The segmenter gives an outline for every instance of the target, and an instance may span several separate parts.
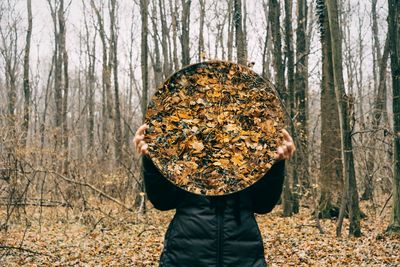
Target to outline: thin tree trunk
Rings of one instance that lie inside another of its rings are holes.
[[[328,0],[327,5],[331,41],[332,45],[332,54],[333,72],[335,87],[335,92],[338,104],[341,138],[343,165],[343,172],[345,179],[345,190],[343,191],[346,195],[345,199],[347,200],[346,206],[348,207],[350,224],[349,234],[356,237],[361,236],[360,219],[360,215],[358,199],[358,194],[354,166],[354,162],[352,146],[351,132],[349,118],[349,99],[345,91],[342,66],[342,55],[340,29],[338,15],[338,10],[336,1]],[[337,235],[340,235],[341,225],[338,221],[337,230]],[[344,215],[343,205],[342,204],[340,217]]]
[[[242,21],[242,7],[241,0],[234,0],[234,14],[233,19],[235,27],[235,36],[237,52],[237,61],[239,64],[246,65],[247,61],[246,54],[246,47],[243,30]]]
[[[289,109],[291,120],[295,117],[296,112],[295,107],[295,99],[294,72],[294,61],[293,40],[292,17],[292,2],[289,0],[284,0],[285,10],[285,50],[287,62],[287,89],[289,93]],[[286,194],[291,194],[291,210],[284,209],[284,216],[290,216],[299,212],[299,192],[300,188],[298,186],[298,159],[297,155],[292,158],[290,166],[291,179],[286,179],[291,181],[291,192]],[[292,123],[290,129],[292,136],[295,136],[295,130]],[[285,185],[285,190],[289,190],[289,187]]]
[[[273,53],[273,57],[274,77],[275,83],[284,103],[287,105],[289,100],[288,98],[284,80],[285,71],[283,62],[282,57],[282,47],[280,29],[280,6],[278,0],[269,0],[269,22],[271,26],[272,41],[274,46]],[[283,210],[284,216],[292,216],[293,207],[292,203],[293,201],[292,190],[290,187],[290,183],[289,179],[285,179],[285,183],[283,191]]]
[[[110,31],[111,35],[110,44],[110,48],[112,55],[112,62],[111,60],[113,72],[114,82],[114,100],[115,110],[114,127],[115,135],[114,139],[115,149],[115,159],[117,164],[120,164],[122,157],[122,144],[123,140],[122,137],[121,120],[121,116],[119,94],[118,68],[118,50],[117,52],[118,44],[118,36],[116,32],[117,28],[117,17],[116,11],[117,5],[116,0],[111,0],[110,21]]]
[[[384,108],[386,101],[386,82],[387,68],[389,53],[389,36],[387,36],[383,53],[379,67],[379,82],[376,96],[373,104],[372,121],[372,125],[371,129],[373,132],[378,131],[382,116],[384,112]],[[367,154],[366,168],[366,172],[364,180],[364,191],[361,198],[363,200],[368,200],[373,198],[373,176],[375,172],[375,149],[370,149]],[[369,147],[374,147],[375,140],[371,138],[369,143]]]
[[[24,60],[23,87],[24,95],[24,111],[22,129],[23,127],[22,134],[23,134],[22,139],[22,143],[26,148],[27,142],[29,125],[30,117],[30,110],[31,94],[29,74],[29,65],[30,49],[32,30],[32,9],[31,0],[27,0],[28,22],[28,27],[26,37],[25,51]]]
[[[169,59],[169,52],[168,45],[169,37],[166,19],[165,2],[165,0],[159,0],[159,5],[161,22],[162,36],[162,41],[163,61],[163,72],[164,78],[168,77],[171,73],[171,71]]]
[[[57,26],[57,6],[53,6],[51,0],[47,0],[51,11],[51,15],[53,20],[54,32],[54,77],[54,100],[55,104],[54,125],[54,149],[58,150],[61,143],[62,135],[61,131],[62,123],[62,53],[60,50],[60,39],[59,26]]]
[[[60,0],[60,6],[58,11],[59,27],[60,43],[59,47],[60,59],[62,66],[63,73],[62,88],[63,93],[62,98],[62,132],[63,154],[64,158],[63,159],[63,167],[64,173],[68,173],[69,159],[69,143],[68,122],[67,118],[68,108],[69,81],[68,66],[68,56],[66,48],[66,32],[65,19],[64,0]]]
[[[156,0],[154,0],[153,3],[152,16],[151,21],[152,19],[153,32],[154,52],[153,69],[154,73],[155,85],[158,86],[161,84],[162,80],[163,73],[162,66],[160,58],[159,42],[157,36],[158,32],[157,23],[157,9]]]
[[[148,39],[147,41],[148,35],[148,0],[140,0],[141,25],[141,61],[142,69],[141,67],[142,75],[142,92],[141,105],[142,117],[144,121],[147,108],[148,98],[148,90],[149,86],[148,81]],[[135,200],[135,206],[138,207],[141,205],[142,199],[141,195],[142,195],[145,189],[144,187],[144,183],[143,179],[141,179],[135,190],[136,195]],[[147,203],[143,202],[144,206],[143,207],[143,213],[146,213],[146,204]]]
[[[266,31],[264,43],[262,59],[262,77],[267,78],[265,79],[270,79],[269,62],[269,56],[271,49],[270,50],[271,42],[271,32],[269,19],[268,8],[268,4],[265,0],[265,2],[263,2],[263,6],[266,24]]]
[[[285,86],[285,80],[284,73],[285,75],[285,70],[282,58],[282,45],[280,29],[280,6],[278,0],[269,0],[269,22],[271,25],[271,30],[273,46],[273,63],[275,75],[274,76],[276,86],[283,100],[286,101],[288,97],[287,96],[287,92]]]
[[[182,63],[182,67],[186,66],[190,64],[190,49],[189,44],[190,40],[189,37],[190,17],[190,12],[191,0],[182,0],[182,17],[181,24],[182,28],[181,39],[182,57],[181,61]]]
[[[227,0],[228,6],[228,35],[227,42],[228,56],[228,60],[230,61],[232,60],[233,50],[233,39],[234,25],[234,21],[231,10],[233,10],[233,0]]]
[[[111,70],[108,61],[107,44],[106,35],[104,27],[103,19],[100,13],[100,11],[96,6],[94,0],[91,0],[91,5],[95,12],[97,18],[98,30],[100,37],[102,45],[102,127],[101,142],[103,153],[103,161],[105,161],[109,152],[109,127],[110,121],[113,117],[112,108],[111,80]]]
[[[198,54],[198,61],[200,62],[204,60],[205,51],[204,44],[204,28],[205,10],[205,1],[203,0],[199,0],[200,8],[200,14],[199,33]],[[216,41],[216,44],[218,44],[218,41]]]
[[[296,60],[295,69],[296,67],[295,76],[295,99],[294,99],[298,116],[296,122],[298,122],[299,128],[299,145],[304,153],[302,163],[298,167],[300,171],[299,175],[300,179],[300,184],[306,188],[310,188],[310,183],[308,175],[309,162],[310,160],[308,156],[308,126],[307,128],[308,120],[307,100],[308,82],[308,54],[306,34],[307,32],[307,16],[308,8],[306,0],[299,0],[297,4],[297,18],[296,41]]]
[[[394,149],[393,158],[393,185],[392,192],[393,198],[392,211],[390,223],[387,229],[388,232],[393,232],[400,233],[400,2],[395,0],[388,0],[389,12],[388,18],[390,42],[391,69],[392,73],[393,103],[393,145]]]
[[[179,64],[178,55],[177,50],[178,52],[177,39],[177,32],[178,10],[177,1],[179,0],[174,0],[174,2],[171,1],[173,0],[170,0],[170,10],[172,18],[171,27],[172,25],[172,29],[173,49],[173,60],[174,70],[178,70],[179,68]]]

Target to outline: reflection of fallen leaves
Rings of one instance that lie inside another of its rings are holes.
[[[189,66],[172,75],[154,95],[148,109],[146,116],[146,122],[150,126],[146,135],[146,141],[149,145],[149,153],[156,165],[164,175],[174,183],[186,190],[207,195],[221,195],[241,190],[252,184],[265,174],[273,162],[270,151],[275,152],[276,147],[282,142],[283,113],[280,103],[271,85],[250,69],[233,63],[221,61],[213,61]],[[172,166],[178,164],[187,169],[184,165],[185,161],[197,163],[197,168],[189,168],[196,173],[185,173],[185,178],[177,177],[183,175]],[[218,172],[206,171],[209,167],[218,168]],[[257,162],[249,159],[258,158]],[[223,148],[225,153],[219,153]]]
[[[192,153],[201,153],[201,152],[204,148],[204,146],[202,142],[197,141],[193,141],[191,144],[192,147],[195,151]]]

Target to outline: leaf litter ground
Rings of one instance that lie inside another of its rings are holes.
[[[169,222],[173,216],[173,212],[161,212],[151,209],[146,216],[116,211],[117,207],[109,207],[109,212],[90,213],[76,217],[69,215],[70,219],[61,219],[55,221],[56,217],[49,219],[57,213],[65,218],[65,210],[49,210],[40,230],[37,221],[33,221],[29,228],[14,225],[6,232],[2,232],[0,236],[0,246],[19,247],[33,251],[40,254],[14,249],[0,249],[0,265],[5,266],[131,266],[158,266],[158,259],[163,247],[163,237]],[[362,221],[363,236],[359,238],[348,238],[346,232],[348,225],[345,226],[342,238],[335,238],[335,220],[321,220],[321,224],[326,233],[321,235],[315,226],[310,209],[303,208],[299,214],[289,218],[282,218],[280,206],[270,214],[257,216],[264,242],[266,259],[270,266],[400,266],[400,242],[399,237],[382,235],[389,219],[389,208],[386,215],[381,217],[370,213],[363,203],[368,218]]]
[[[273,163],[273,157],[277,147],[282,143],[283,114],[280,101],[272,84],[262,78],[249,68],[231,62],[219,61],[210,61],[189,66],[175,73],[158,89],[149,105],[146,117],[146,123],[150,126],[146,135],[146,140],[149,145],[149,154],[155,164],[168,179],[183,189],[194,193],[208,195],[223,195],[239,191],[254,183],[266,173]]]

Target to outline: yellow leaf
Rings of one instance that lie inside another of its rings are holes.
[[[243,164],[243,158],[242,154],[236,153],[231,157],[231,161],[234,165],[239,166]]]

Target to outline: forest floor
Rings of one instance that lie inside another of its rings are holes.
[[[174,212],[161,212],[151,209],[145,215],[122,211],[112,205],[83,213],[64,208],[44,208],[39,214],[39,207],[28,211],[29,220],[21,214],[18,223],[14,222],[8,229],[0,231],[0,266],[148,266],[158,266],[158,259],[162,249],[163,236]],[[386,207],[384,214],[379,215],[380,211],[372,209],[364,203],[363,210],[369,216],[362,220],[362,238],[349,238],[347,219],[345,222],[341,239],[335,236],[335,220],[319,220],[325,233],[321,234],[317,228],[310,209],[302,208],[300,213],[289,218],[282,217],[279,205],[271,214],[257,216],[264,242],[266,259],[270,266],[400,266],[400,236],[385,235],[384,231],[389,221],[390,207]],[[0,211],[0,216],[4,215],[4,210]]]

